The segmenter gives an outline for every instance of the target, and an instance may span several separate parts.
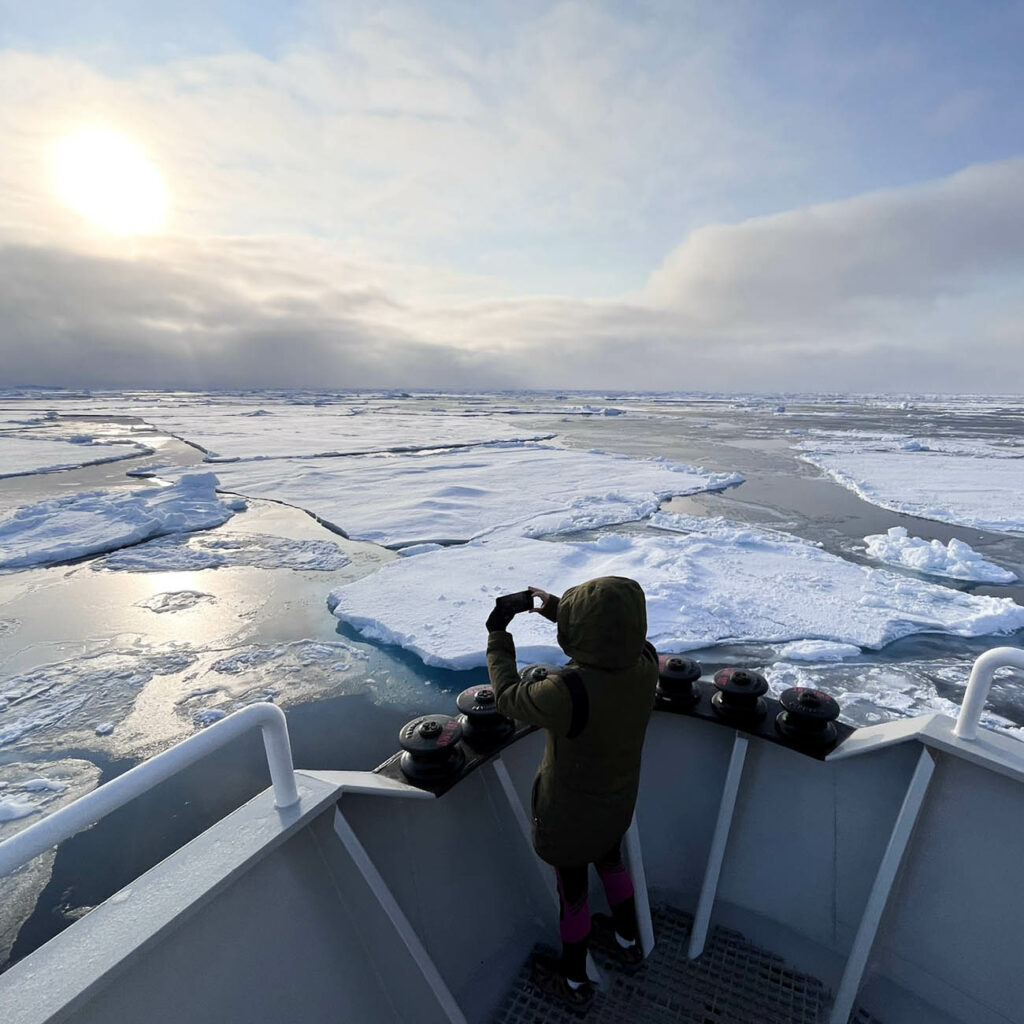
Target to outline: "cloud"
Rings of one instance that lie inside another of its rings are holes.
[[[143,146],[168,181],[174,205],[173,232],[233,234],[308,234],[337,239],[349,249],[404,262],[441,257],[476,262],[528,236],[534,253],[570,234],[640,238],[661,203],[691,213],[694,199],[765,170],[784,151],[754,116],[718,90],[707,30],[694,30],[671,47],[656,27],[609,14],[593,4],[569,2],[533,16],[510,16],[501,23],[508,35],[487,45],[476,28],[444,23],[406,6],[385,6],[366,13],[326,5],[312,35],[295,35],[272,57],[245,51],[175,59],[114,76],[64,53],[0,52],[0,129],[6,146],[0,174],[0,226],[27,242],[78,235],[74,218],[53,204],[46,169],[48,145],[83,122],[121,130]]]
[[[114,74],[64,53],[0,52],[0,137],[0,382],[164,386],[554,386],[726,389],[986,389],[1024,378],[1024,300],[1015,286],[1024,258],[1024,158],[977,165],[947,178],[726,223],[733,189],[764,188],[807,163],[805,148],[778,127],[794,124],[739,75],[736,27],[669,5],[676,15],[617,16],[609,6],[571,2],[543,8],[515,4],[490,35],[475,16],[444,24],[408,7],[324,5],[309,34],[288,39],[271,55],[243,51],[179,58]],[[100,236],[54,202],[46,162],[52,142],[84,121],[121,129],[146,148],[169,184],[176,210],[167,236],[127,241]],[[851,54],[843,78],[867,67]]]
[[[733,225],[714,225],[692,232],[649,278],[645,294],[651,302],[678,310],[700,324],[732,325],[735,329],[819,329],[853,319],[861,325],[877,323],[881,316],[917,314],[942,296],[967,294],[989,275],[1007,274],[1024,267],[1024,157],[970,168],[941,181],[794,210]]]
[[[0,248],[0,303],[5,325],[0,337],[4,384],[52,383],[99,387],[141,385],[194,387],[241,386],[352,386],[386,384],[400,378],[437,386],[483,378],[479,352],[432,345],[408,336],[400,324],[401,307],[372,285],[337,286],[311,274],[293,273],[265,288],[264,252],[251,242],[239,252],[228,243],[215,255],[208,244],[200,249],[180,245],[175,260],[150,258],[129,260],[38,247],[10,246]],[[491,382],[500,383],[500,373],[491,373]]]

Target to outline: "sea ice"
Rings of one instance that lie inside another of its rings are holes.
[[[5,840],[61,807],[84,795],[96,786],[101,770],[91,762],[75,759],[58,759],[39,763],[16,761],[0,765],[0,841]],[[36,857],[21,869],[0,880],[0,971],[4,968],[19,931],[49,880],[56,853],[56,847]]]
[[[263,405],[228,400],[150,408],[144,412],[149,423],[204,448],[210,461],[334,455],[388,451],[406,451],[485,443],[495,441],[532,440],[547,438],[550,434],[518,428],[497,417],[417,410],[406,412],[364,404],[296,405],[262,399]]]
[[[890,510],[923,518],[995,532],[1024,533],[1024,458],[1018,452],[988,443],[930,439],[923,442],[897,438],[887,439],[854,436],[841,442],[814,438],[805,443],[802,457],[869,502]]]
[[[114,552],[93,563],[93,569],[126,570],[144,572],[192,571],[230,566],[247,566],[271,569],[283,568],[306,571],[336,571],[351,561],[336,544],[330,541],[292,539],[265,534],[253,534],[218,531],[213,533],[166,536]]]
[[[828,665],[812,666],[779,662],[763,669],[774,695],[794,686],[823,690],[840,702],[841,719],[857,726],[865,726],[896,718],[938,713],[954,718],[958,715],[963,692],[970,672],[970,661],[924,660],[885,664]],[[1020,737],[1022,731],[1013,721],[987,708],[982,715],[982,724]]]
[[[151,449],[138,445],[93,444],[91,438],[80,438],[75,441],[22,437],[0,433],[0,478],[62,470],[115,461],[148,453]]]
[[[1001,584],[1013,583],[1017,578],[1016,574],[984,559],[981,555],[966,543],[953,537],[946,546],[936,539],[929,540],[909,536],[905,527],[892,527],[884,534],[869,535],[864,538],[869,556],[889,563],[903,566],[925,573],[963,580]]]
[[[236,463],[218,467],[223,488],[252,497],[268,498],[301,507],[353,537],[395,547],[434,541],[465,541],[499,527],[513,526],[532,534],[563,532],[640,519],[654,512],[663,498],[726,487],[743,481],[738,474],[717,473],[661,459],[635,459],[607,453],[570,450],[531,444],[485,446],[424,455],[366,456],[327,460],[276,460]]]
[[[807,640],[790,643],[782,646],[778,651],[778,657],[792,661],[821,662],[836,662],[847,658],[859,656],[862,652],[860,647],[850,644],[840,643],[818,640]]]
[[[191,609],[204,602],[215,602],[216,598],[210,593],[191,590],[182,590],[156,594],[138,604],[158,614],[177,612]]]
[[[0,748],[25,739],[39,741],[75,730],[95,731],[97,722],[112,722],[125,712],[141,688],[155,676],[181,673],[195,663],[196,655],[188,649],[169,646],[162,649],[139,652],[115,651],[46,665],[0,681]]]
[[[502,533],[491,538],[387,563],[378,572],[332,591],[328,603],[334,613],[370,639],[398,645],[415,653],[427,664],[463,669],[483,664],[486,636],[483,624],[496,596],[535,585],[555,593],[597,575],[625,575],[640,581],[647,594],[648,636],[660,651],[682,651],[726,642],[821,640],[875,649],[908,634],[937,632],[969,637],[1024,628],[1024,609],[1011,600],[972,595],[887,571],[855,565],[805,542],[719,521],[707,533],[624,535],[608,534],[587,542],[543,541]],[[553,627],[537,615],[518,616],[513,627],[520,661],[553,661],[560,658]]]
[[[187,473],[173,486],[127,491],[94,491],[51,499],[21,508],[0,522],[0,568],[18,568],[62,562],[136,543],[154,536],[206,529],[222,524],[245,505],[240,499],[221,500],[216,494],[217,478],[213,473]]]
[[[25,796],[15,795],[7,797],[0,797],[0,822],[13,821],[37,813],[40,809],[40,805]]]

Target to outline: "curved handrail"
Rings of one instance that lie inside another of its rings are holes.
[[[84,829],[92,826],[108,814],[252,728],[261,727],[277,808],[281,809],[292,806],[299,800],[285,716],[279,707],[262,701],[242,709],[132,769],[0,843],[0,877],[5,876],[34,857]]]
[[[954,728],[954,736],[968,741],[977,739],[979,722],[995,672],[998,668],[1013,667],[1024,669],[1024,650],[1010,647],[1000,647],[989,650],[977,658],[972,669],[961,709]]]

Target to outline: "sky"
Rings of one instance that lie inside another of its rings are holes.
[[[0,0],[0,387],[36,384],[95,387],[531,387],[739,391],[1024,392],[1024,1],[636,0],[627,3],[494,0],[402,3],[211,0],[158,5],[142,0]]]

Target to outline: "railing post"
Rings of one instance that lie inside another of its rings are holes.
[[[961,709],[954,728],[954,736],[969,741],[977,739],[979,722],[989,691],[995,671],[1000,668],[1013,667],[1024,669],[1024,650],[1010,647],[999,647],[985,652],[977,658],[972,669]]]
[[[690,940],[687,950],[687,959],[695,959],[703,953],[724,858],[749,741],[742,733],[736,732],[722,794],[701,890],[695,912]]]
[[[868,959],[886,908],[898,870],[926,795],[934,769],[934,761],[927,749],[922,749],[867,900],[832,1008],[828,1024],[847,1024],[867,965]]]

